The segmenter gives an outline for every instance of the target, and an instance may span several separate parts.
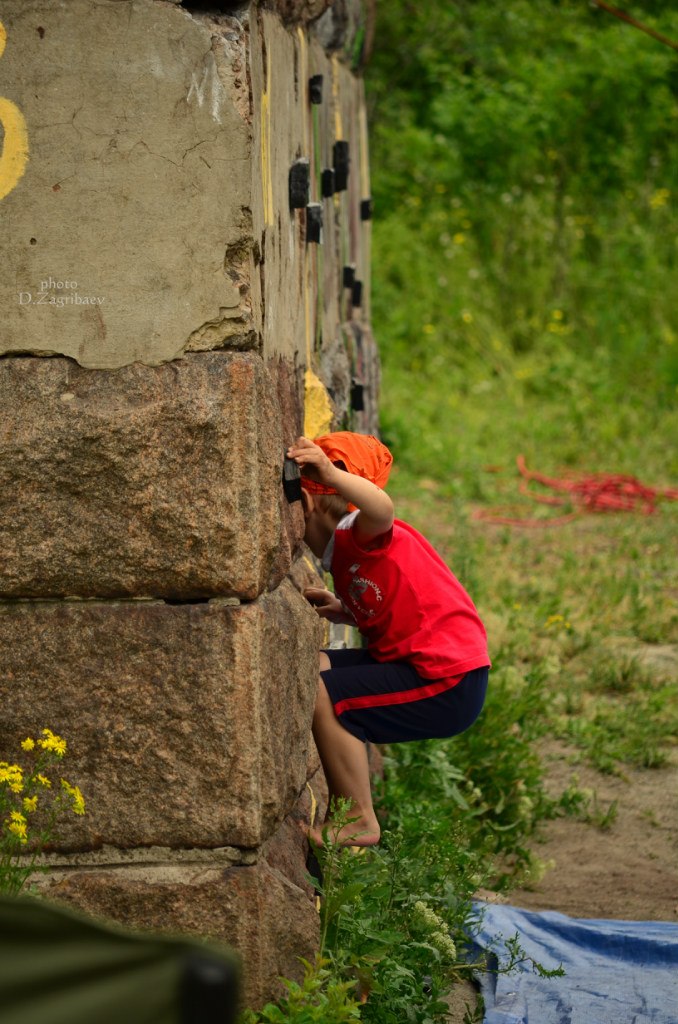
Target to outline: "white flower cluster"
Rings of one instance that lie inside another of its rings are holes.
[[[452,961],[456,960],[457,953],[455,944],[446,930],[445,922],[428,906],[422,901],[417,901],[414,905],[414,911],[417,919],[429,932],[429,942],[446,958]]]

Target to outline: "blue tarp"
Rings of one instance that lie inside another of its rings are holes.
[[[486,973],[479,978],[485,1003],[485,1024],[678,1024],[678,924],[671,923],[571,918],[556,912],[533,912],[506,905],[478,903],[475,908],[480,917],[479,929],[474,939],[479,949],[495,953],[500,963],[506,959],[504,941],[517,935],[524,952],[550,970],[563,966],[566,976],[547,979],[539,978],[528,962],[509,975]]]

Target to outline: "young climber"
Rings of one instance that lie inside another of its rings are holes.
[[[484,704],[490,665],[485,629],[468,594],[427,540],[411,526],[394,518],[394,505],[384,489],[392,460],[389,450],[374,437],[342,431],[311,440],[301,436],[286,452],[301,469],[306,542],[333,578],[334,594],[323,588],[309,588],[304,594],[322,618],[356,626],[366,641],[366,649],[325,650],[320,653],[320,675],[312,730],[332,796],[351,799],[351,823],[329,833],[336,842],[362,846],[376,845],[381,835],[371,796],[366,742],[387,743],[453,736],[472,726]],[[308,834],[321,845],[322,828],[314,828]]]

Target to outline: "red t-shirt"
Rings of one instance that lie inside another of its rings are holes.
[[[359,547],[355,540],[352,525],[358,513],[354,512],[340,520],[323,559],[323,566],[332,573],[336,594],[355,618],[358,629],[367,639],[369,653],[378,661],[408,661],[423,678],[436,679],[458,675],[490,664],[485,629],[468,594],[428,541],[410,525],[396,519],[391,529],[377,540],[378,546],[369,550]]]

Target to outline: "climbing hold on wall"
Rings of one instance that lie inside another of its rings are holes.
[[[352,378],[350,398],[351,408],[354,411],[364,411],[364,385],[356,379]]]
[[[331,197],[335,191],[335,171],[331,168],[327,168],[322,171],[321,180],[321,193],[323,198]]]
[[[322,104],[323,80],[323,76],[320,74],[312,76],[309,80],[309,99],[312,104]]]
[[[363,282],[359,280],[354,280],[352,288],[352,305],[355,307],[362,307]]]
[[[309,160],[303,158],[295,161],[291,166],[289,174],[289,201],[290,209],[302,209],[308,205],[310,194],[310,169]]]
[[[306,242],[320,243],[321,239],[322,223],[322,205],[319,203],[309,203],[306,208]]]
[[[343,287],[345,288],[352,289],[355,278],[355,265],[345,265],[343,268]]]
[[[285,456],[283,464],[282,481],[284,493],[288,503],[292,503],[301,499],[301,475],[300,468],[294,460],[290,459]]]
[[[371,197],[361,201],[360,208],[361,221],[367,221],[372,219],[373,208]]]
[[[348,142],[339,140],[334,143],[333,150],[333,164],[335,175],[335,191],[338,192],[346,190],[348,185],[348,177],[350,164],[349,147]]]

